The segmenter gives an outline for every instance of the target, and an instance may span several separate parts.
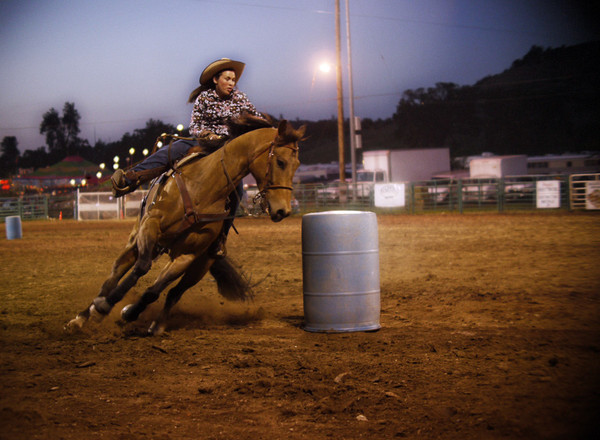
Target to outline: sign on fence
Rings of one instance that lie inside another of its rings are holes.
[[[586,209],[600,209],[600,181],[587,181],[586,184]]]
[[[376,207],[405,207],[405,183],[388,183],[386,184],[374,184],[374,203]]]
[[[556,180],[538,180],[536,184],[536,208],[560,208],[560,181]]]

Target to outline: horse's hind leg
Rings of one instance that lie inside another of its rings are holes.
[[[129,305],[123,308],[121,316],[125,321],[131,322],[137,319],[149,304],[157,300],[163,290],[172,282],[184,274],[182,279],[169,293],[165,307],[170,308],[169,304],[174,304],[180,298],[182,293],[188,288],[198,282],[206,272],[208,268],[205,257],[203,260],[205,265],[198,264],[196,258],[195,254],[185,254],[177,257],[164,267],[154,284],[146,290],[139,300],[135,304]]]
[[[163,309],[157,319],[153,322],[148,330],[148,334],[157,335],[162,334],[166,328],[167,320],[171,311],[174,306],[180,299],[184,292],[199,282],[204,277],[213,261],[204,256],[197,259],[190,265],[177,285],[172,288],[167,295]]]

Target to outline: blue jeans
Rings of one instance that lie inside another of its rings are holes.
[[[174,162],[184,157],[190,148],[195,145],[192,141],[178,140],[171,144],[171,146],[166,145],[159,149],[143,161],[132,168],[135,171],[143,171],[155,168],[171,167]]]

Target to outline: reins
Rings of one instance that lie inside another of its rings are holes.
[[[252,163],[266,151],[269,150],[267,161],[267,168],[265,174],[265,187],[256,194],[253,199],[254,204],[258,203],[264,213],[268,211],[268,206],[266,203],[266,192],[271,189],[286,189],[292,191],[294,189],[290,186],[278,185],[273,185],[270,180],[271,169],[272,165],[272,159],[275,149],[277,146],[274,139],[267,147],[258,151],[249,159],[248,166]],[[239,195],[235,189],[235,185],[228,172],[225,163],[225,147],[223,147],[221,162],[223,169],[228,181],[228,185],[231,186],[239,204],[246,215],[253,216],[242,204]],[[283,145],[279,145],[279,147],[283,147],[298,151],[298,147],[297,144],[292,145],[287,144]]]
[[[174,167],[173,177],[176,183],[181,195],[184,207],[184,215],[178,234],[190,227],[198,223],[210,223],[224,220],[231,217],[228,212],[217,214],[201,214],[196,211],[184,181],[180,170]],[[255,152],[248,162],[248,167],[259,157],[268,150],[267,167],[265,174],[265,187],[254,196],[253,203],[259,203],[261,208],[264,212],[268,212],[268,206],[266,203],[266,191],[273,189],[285,189],[293,191],[292,186],[280,185],[275,185],[271,182],[272,164],[275,148],[279,147],[283,147],[298,151],[297,143],[281,145],[277,145],[276,140],[272,140],[265,148],[262,148]],[[243,205],[237,192],[236,187],[227,169],[225,162],[225,155],[226,145],[222,147],[222,156],[220,161],[229,186],[230,186],[239,204],[247,215],[252,215]],[[167,135],[179,139],[187,139],[172,135]]]

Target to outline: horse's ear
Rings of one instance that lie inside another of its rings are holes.
[[[299,140],[303,140],[306,130],[306,125],[301,125],[303,126],[299,127],[296,131],[297,136]]]
[[[278,127],[278,137],[282,139],[284,139],[285,138],[288,127],[288,125],[287,120],[284,119],[280,121]]]

